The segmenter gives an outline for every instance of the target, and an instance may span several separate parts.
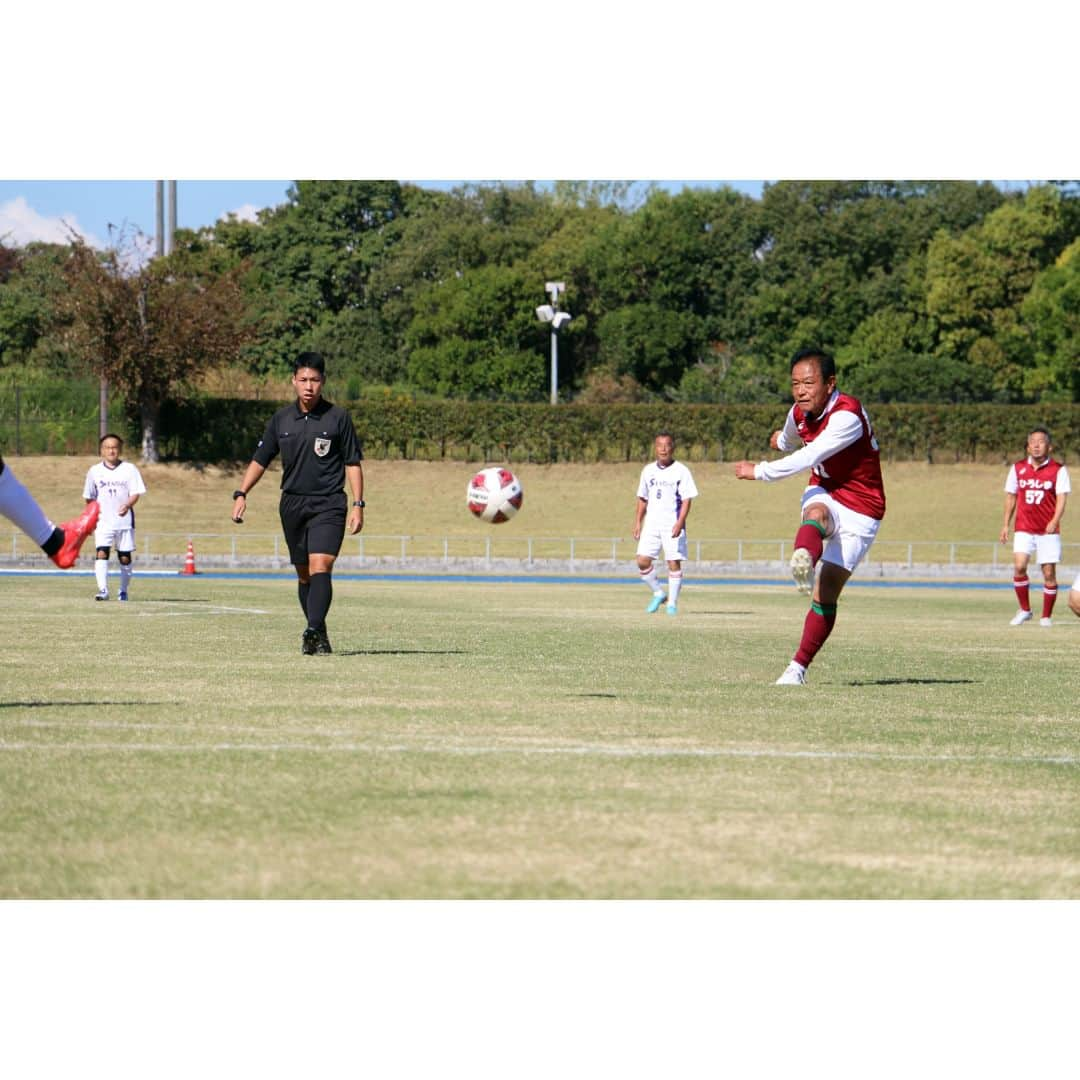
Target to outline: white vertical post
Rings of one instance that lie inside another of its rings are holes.
[[[558,356],[557,333],[553,325],[551,333],[551,380],[550,403],[555,406],[558,401]]]

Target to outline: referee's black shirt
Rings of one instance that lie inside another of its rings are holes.
[[[351,417],[346,410],[321,398],[312,410],[305,414],[300,408],[298,401],[280,409],[270,418],[263,436],[252,458],[265,469],[280,452],[283,468],[281,490],[289,494],[330,496],[343,491],[345,479],[345,466],[359,464],[363,457]]]

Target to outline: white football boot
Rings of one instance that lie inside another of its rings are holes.
[[[804,548],[799,548],[794,551],[790,561],[790,568],[797,590],[801,593],[809,595],[813,590],[815,575],[815,567],[811,556],[808,550]]]
[[[1033,613],[1029,610],[1019,610],[1010,622],[1010,626],[1019,626],[1033,618]]]
[[[793,660],[787,667],[780,677],[776,681],[775,685],[806,685],[806,669]]]

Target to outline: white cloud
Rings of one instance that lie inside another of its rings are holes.
[[[254,223],[258,222],[258,214],[262,208],[249,203],[228,212],[224,217],[233,217],[240,221],[244,221]]]
[[[76,231],[90,247],[103,248],[101,241],[81,227],[73,214],[56,217],[46,217],[40,214],[29,205],[24,197],[20,196],[0,205],[0,240],[8,246],[23,246],[34,241],[47,243],[68,244],[71,239],[70,229]]]

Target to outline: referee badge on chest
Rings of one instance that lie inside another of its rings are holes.
[[[325,457],[329,451],[331,446],[331,438],[316,437],[314,441],[314,451],[317,456],[321,457]]]

